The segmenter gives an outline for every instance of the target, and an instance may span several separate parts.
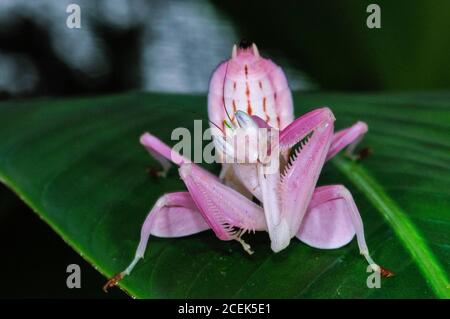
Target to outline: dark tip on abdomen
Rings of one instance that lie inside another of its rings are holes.
[[[247,40],[248,39],[242,39],[239,43],[239,48],[242,49],[246,49],[252,46],[252,42]]]

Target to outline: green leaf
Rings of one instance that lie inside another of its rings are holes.
[[[366,261],[359,254],[355,240],[343,248],[334,250],[317,250],[293,239],[288,248],[277,254],[271,252],[267,234],[247,235],[246,239],[256,252],[248,256],[237,242],[221,242],[209,231],[184,238],[170,239],[151,237],[145,258],[120,285],[131,295],[137,297],[192,297],[361,298],[419,298],[449,297],[450,178],[448,173],[450,166],[450,92],[382,95],[305,94],[295,95],[297,114],[325,104],[335,111],[337,128],[345,127],[357,120],[367,121],[370,130],[360,146],[373,148],[373,154],[359,163],[340,156],[325,166],[319,184],[342,183],[351,190],[364,220],[367,243],[374,260],[396,273],[395,277],[383,280],[379,289],[367,287]],[[188,127],[193,133],[194,119],[203,119],[203,127],[207,126],[205,96],[195,96],[134,93],[104,97],[52,100],[47,99],[2,102],[0,109],[0,179],[14,191],[71,246],[102,273],[108,276],[122,270],[132,259],[139,237],[140,227],[148,211],[163,193],[185,189],[174,168],[167,179],[157,179],[147,174],[146,169],[158,165],[137,142],[141,133],[150,131],[169,143],[172,130],[177,127]],[[207,166],[217,173],[218,166]]]

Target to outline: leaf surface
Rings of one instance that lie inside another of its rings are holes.
[[[345,247],[335,250],[317,250],[293,239],[288,248],[277,254],[271,252],[268,236],[262,233],[245,237],[256,253],[249,257],[237,242],[221,242],[209,231],[184,238],[172,239],[151,237],[144,261],[139,263],[132,275],[124,279],[121,285],[130,295],[140,298],[204,297],[345,298],[419,298],[449,297],[450,177],[450,93],[419,93],[376,95],[364,95],[315,93],[311,94],[295,94],[297,115],[318,106],[329,105],[337,117],[336,128],[342,128],[360,119],[368,123],[369,131],[360,147],[371,147],[373,154],[360,162],[352,162],[340,155],[325,166],[318,184],[344,184],[353,194],[363,218],[368,246],[375,261],[395,272],[395,277],[382,280],[380,289],[368,289],[367,282],[366,261],[359,254],[355,240]],[[167,179],[157,179],[147,174],[146,169],[158,165],[139,144],[139,135],[148,130],[172,145],[177,142],[170,140],[172,130],[177,127],[188,127],[193,133],[194,119],[203,119],[203,127],[207,128],[206,97],[198,96],[133,93],[124,95],[70,99],[43,99],[1,102],[0,110],[0,179],[20,197],[73,248],[99,271],[108,276],[123,269],[131,260],[138,242],[141,224],[157,199],[164,193],[186,189],[173,168]],[[212,171],[218,172],[218,167],[209,165]]]

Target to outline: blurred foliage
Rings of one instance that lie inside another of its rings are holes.
[[[397,0],[351,0],[329,1],[324,0],[312,1],[307,0],[295,1],[214,1],[214,3],[233,18],[241,34],[256,42],[260,48],[283,51],[293,64],[310,76],[323,88],[337,90],[416,90],[450,88],[449,58],[450,54],[450,0],[423,1]],[[369,15],[365,10],[370,3],[377,3],[381,9],[381,29],[369,29],[366,25],[366,20]]]
[[[99,1],[78,0],[82,11],[82,29],[68,29],[65,24],[67,0],[43,0],[35,1],[18,0],[8,3],[0,2],[0,75],[0,98],[43,95],[81,95],[128,91],[133,89],[170,92],[206,92],[208,77],[218,62],[229,56],[232,43],[246,37],[258,43],[262,54],[270,56],[287,71],[291,86],[296,90],[314,87],[332,90],[415,90],[450,88],[450,73],[448,67],[450,52],[450,1],[446,0],[386,0],[372,1],[365,0],[269,1],[165,0]],[[370,2],[381,6],[381,29],[370,29],[366,26],[367,6]]]
[[[67,13],[66,8],[71,0],[42,0],[36,1],[16,0],[12,2],[0,2],[0,90],[0,98],[49,95],[81,95],[120,92],[135,89],[162,92],[206,92],[208,85],[209,76],[221,59],[228,56],[233,43],[238,38],[227,16],[206,0],[135,0],[131,1],[121,0],[76,1],[81,11],[81,29],[71,29],[66,26]],[[208,38],[207,47],[198,45]]]

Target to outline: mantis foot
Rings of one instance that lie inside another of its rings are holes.
[[[380,273],[382,277],[387,278],[395,276],[395,275],[396,274],[391,271],[383,267],[379,266],[380,270]]]
[[[166,178],[168,173],[168,170],[159,170],[153,167],[147,167],[146,169],[146,173],[152,177],[155,178]]]
[[[373,152],[372,148],[368,147],[366,147],[361,150],[360,150],[356,156],[356,160],[359,161],[363,160],[368,157],[372,155],[373,153]]]
[[[368,147],[365,147],[355,154],[352,152],[345,152],[345,156],[351,160],[354,161],[361,161],[367,158],[373,154],[373,152],[372,148]]]
[[[251,255],[255,252],[251,249],[251,246],[244,241],[241,237],[245,234],[246,231],[241,229],[237,232],[235,240],[239,242],[242,246],[245,251],[250,255]]]
[[[108,291],[108,289],[113,287],[116,286],[119,281],[124,278],[124,274],[125,273],[121,272],[116,274],[111,278],[109,279],[103,287],[103,290],[106,294]]]
[[[245,241],[240,238],[235,239],[240,243],[245,251],[250,255],[251,255],[255,252],[251,249],[251,246],[245,242]]]

